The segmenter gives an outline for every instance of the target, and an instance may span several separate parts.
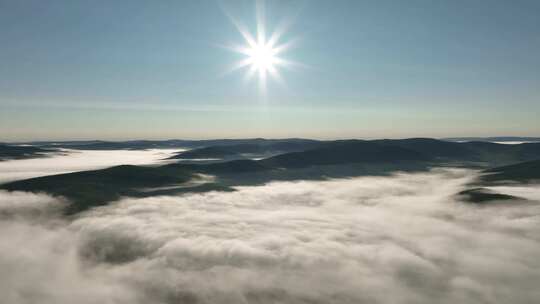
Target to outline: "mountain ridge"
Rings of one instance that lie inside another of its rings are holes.
[[[148,192],[140,193],[139,188],[174,186],[169,190],[162,190],[152,193],[157,195],[201,191],[231,191],[230,186],[244,185],[275,180],[292,180],[310,178],[316,178],[358,176],[365,174],[378,175],[399,170],[426,170],[431,167],[462,165],[466,167],[477,166],[491,167],[493,171],[484,171],[485,176],[515,172],[513,176],[534,176],[529,171],[533,168],[536,174],[540,174],[540,144],[505,145],[480,143],[453,143],[423,138],[401,140],[342,140],[327,142],[315,148],[302,151],[285,153],[259,160],[244,159],[219,162],[198,164],[181,162],[151,167],[124,165],[99,170],[83,171],[21,180],[0,185],[0,189],[15,191],[45,192],[65,197],[75,202],[70,210],[74,213],[126,196],[140,197],[153,194]],[[209,174],[217,177],[217,182],[208,183],[206,187],[185,186],[199,174]],[[504,163],[507,167],[495,167],[500,163]],[[526,159],[527,163],[519,164],[522,159]]]

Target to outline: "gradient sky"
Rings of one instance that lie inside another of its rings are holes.
[[[266,1],[267,25],[270,31],[283,19],[294,20],[282,41],[297,41],[283,56],[303,65],[281,70],[284,83],[270,81],[266,95],[260,94],[256,81],[244,81],[244,71],[225,73],[233,63],[243,57],[220,46],[242,44],[243,40],[225,12],[255,30],[255,1],[146,1],[0,0],[0,140],[9,141],[43,139],[91,139],[266,137],[370,138],[520,135],[540,137],[540,1],[459,0],[445,1],[421,0],[400,1]]]

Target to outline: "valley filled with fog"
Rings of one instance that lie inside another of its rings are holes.
[[[540,263],[540,188],[536,185],[504,186],[493,187],[497,192],[524,198],[497,202],[488,205],[464,203],[457,194],[480,174],[476,169],[436,168],[429,171],[311,181],[283,181],[254,186],[236,186],[233,192],[214,191],[122,199],[70,216],[65,216],[61,211],[70,202],[66,198],[20,191],[0,191],[0,293],[5,304],[40,303],[441,303],[534,303],[539,297]],[[169,155],[167,151],[149,150],[145,151],[88,151],[53,157],[0,162],[1,181],[122,164],[157,164]]]
[[[137,165],[161,164],[166,162],[165,159],[180,149],[158,149],[136,150],[81,150],[63,149],[55,153],[51,153],[45,157],[22,159],[0,161],[0,183],[21,179],[86,170],[99,169],[117,165],[130,164]]]

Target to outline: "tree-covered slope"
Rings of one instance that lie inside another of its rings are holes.
[[[8,183],[1,186],[3,190],[18,191],[45,192],[53,195],[65,197],[73,201],[70,212],[77,212],[92,207],[101,205],[109,201],[115,200],[122,196],[139,196],[138,189],[152,187],[160,187],[164,186],[184,183],[190,180],[194,176],[191,172],[178,168],[174,168],[165,166],[161,167],[146,167],[127,165],[123,165],[100,170],[85,171],[63,174],[40,177]]]
[[[485,175],[482,176],[482,181],[490,183],[495,182],[502,182],[506,181],[515,182],[525,183],[540,182],[540,159],[535,161],[531,161],[500,167],[489,169],[484,171]]]

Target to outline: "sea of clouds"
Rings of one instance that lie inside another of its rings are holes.
[[[323,181],[276,182],[261,186],[241,187],[230,193],[215,192],[136,199],[127,198],[68,219],[61,216],[61,208],[69,202],[43,194],[0,192],[0,302],[7,304],[42,303],[313,303],[538,303],[540,296],[540,204],[533,201],[517,201],[489,206],[479,206],[459,202],[454,195],[476,176],[474,171],[455,169],[438,169],[424,173],[401,173],[383,177],[364,177]],[[539,187],[506,188],[527,195],[529,199],[540,198]]]

